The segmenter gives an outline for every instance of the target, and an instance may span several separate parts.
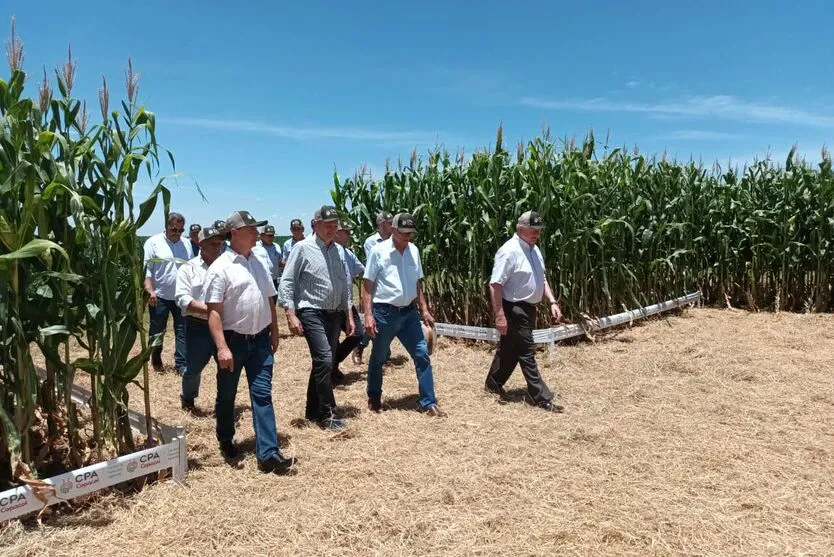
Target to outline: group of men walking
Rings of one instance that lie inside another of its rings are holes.
[[[326,430],[341,431],[348,427],[338,413],[333,387],[345,379],[338,365],[350,354],[361,364],[363,349],[373,340],[367,373],[368,409],[374,412],[382,411],[383,366],[390,357],[390,343],[397,337],[414,362],[417,377],[419,410],[433,417],[446,417],[436,400],[432,365],[422,323],[430,327],[435,323],[422,289],[423,271],[419,250],[412,240],[418,229],[413,217],[406,213],[377,215],[377,232],[364,242],[365,265],[350,251],[350,227],[344,224],[333,206],[321,206],[311,222],[313,232],[306,238],[301,220],[291,222],[292,237],[279,249],[274,242],[274,228],[241,210],[208,227],[190,226],[190,242],[181,240],[186,221],[180,213],[169,213],[164,231],[145,242],[146,280],[152,336],[165,331],[168,313],[173,314],[176,340],[175,365],[182,378],[182,408],[194,412],[202,371],[212,358],[217,362],[216,433],[222,454],[228,458],[236,458],[234,403],[241,371],[245,370],[249,388],[259,470],[285,474],[295,462],[280,453],[272,397],[272,370],[279,339],[276,305],[283,307],[290,333],[306,338],[311,360],[304,416]],[[532,402],[545,410],[561,412],[536,365],[532,333],[538,302],[547,297],[553,321],[561,320],[560,308],[544,275],[544,262],[537,244],[543,225],[537,212],[525,212],[518,220],[516,234],[498,250],[489,284],[495,324],[502,337],[485,383],[486,390],[499,396],[516,365],[520,363]],[[152,353],[153,368],[162,370],[161,345]],[[353,290],[353,280],[364,279],[357,300]],[[357,312],[362,306],[364,323]]]

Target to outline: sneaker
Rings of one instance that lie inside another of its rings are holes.
[[[436,404],[434,404],[425,409],[425,413],[429,416],[433,417],[442,418],[448,417],[448,414],[444,411]]]
[[[382,409],[381,400],[380,398],[368,398],[368,407],[370,411],[377,413],[381,412]]]
[[[539,405],[540,408],[546,411],[556,413],[561,413],[564,411],[564,407],[555,403],[549,401]]]
[[[220,448],[221,452],[226,459],[231,460],[237,458],[238,454],[238,450],[232,441],[224,441],[220,443]]]
[[[343,431],[347,429],[347,425],[343,421],[339,419],[334,416],[330,416],[330,417],[322,419],[318,422],[319,426],[320,427],[325,430],[334,431]]]

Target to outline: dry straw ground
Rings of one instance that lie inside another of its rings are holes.
[[[285,339],[280,347],[273,391],[284,451],[301,459],[292,477],[266,476],[256,471],[248,398],[241,382],[238,438],[248,451],[239,470],[225,463],[216,450],[212,417],[190,417],[178,409],[178,378],[172,374],[156,375],[153,396],[158,417],[169,424],[186,424],[191,468],[186,485],[164,482],[131,496],[107,495],[78,513],[53,515],[42,525],[13,523],[0,532],[3,555],[646,555],[833,555],[834,549],[834,397],[831,371],[834,358],[834,315],[758,314],[702,309],[639,325],[591,343],[559,347],[552,361],[542,352],[543,373],[567,406],[565,415],[548,415],[519,401],[500,404],[481,390],[492,350],[441,340],[434,357],[438,397],[451,417],[435,420],[413,411],[416,383],[410,362],[395,366],[385,373],[385,398],[393,408],[378,416],[365,410],[364,371],[347,364],[351,384],[338,390],[337,397],[356,435],[342,440],[301,422],[309,359],[302,339]],[[207,372],[197,406],[210,412],[215,381]],[[508,387],[518,400],[524,382],[517,371]]]

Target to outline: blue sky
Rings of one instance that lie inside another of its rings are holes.
[[[130,5],[92,0],[67,8],[64,2],[22,2],[5,9],[4,41],[8,39],[8,20],[14,14],[26,51],[24,69],[36,76],[63,63],[70,42],[79,67],[74,96],[94,102],[104,74],[114,94],[123,94],[123,70],[129,55],[141,77],[139,100],[158,115],[158,140],[175,154],[177,170],[191,176],[172,184],[172,209],[185,213],[190,222],[208,223],[240,207],[269,220],[284,234],[294,216],[308,220],[316,207],[328,201],[334,167],[343,177],[364,164],[377,176],[387,160],[407,159],[415,146],[421,155],[437,144],[469,153],[493,142],[500,121],[509,144],[535,137],[546,124],[556,137],[583,136],[593,127],[600,145],[607,132],[612,146],[638,146],[643,154],[667,151],[678,158],[745,162],[770,151],[780,161],[794,142],[809,159],[818,159],[821,145],[831,144],[834,127],[834,36],[830,31],[834,2],[810,1],[794,4],[770,1],[676,2],[597,2],[584,6],[576,2],[370,2],[226,3],[151,1]],[[161,217],[153,219],[143,232],[162,231]],[[209,201],[202,202],[192,182],[196,179]]]

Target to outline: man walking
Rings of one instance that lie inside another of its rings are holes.
[[[286,311],[289,329],[295,335],[304,335],[308,345],[312,361],[312,367],[309,378],[305,414],[306,419],[318,422],[323,429],[342,430],[347,427],[335,414],[336,405],[332,385],[332,373],[337,345],[343,319],[347,322],[347,334],[352,335],[354,331],[354,322],[350,307],[350,285],[347,277],[344,251],[334,240],[338,226],[339,215],[332,206],[323,206],[315,213],[315,235],[299,242],[293,247],[281,278],[279,300]]]
[[[199,241],[201,226],[197,223],[190,225],[189,230],[189,235],[192,252],[192,254],[195,258],[199,253]]]
[[[274,242],[275,231],[273,226],[267,224],[261,234],[259,243],[253,248],[253,252],[263,263],[272,278],[273,284],[277,291],[281,270],[280,262],[282,255],[280,248]]]
[[[208,310],[203,298],[204,281],[209,267],[221,253],[226,230],[207,227],[201,230],[199,237],[199,254],[180,267],[177,274],[176,302],[186,319],[186,355],[187,367],[182,376],[181,404],[183,409],[193,412],[195,408],[195,401],[199,392],[201,373],[212,357],[216,360],[216,350],[208,326]]]
[[[345,337],[339,345],[336,351],[332,377],[333,385],[338,385],[344,381],[344,375],[339,369],[339,365],[359,344],[364,335],[364,329],[357,310],[356,304],[352,304],[351,309],[354,322],[354,333]],[[351,293],[353,293],[353,280],[363,276],[365,268],[353,252],[349,249],[351,238],[351,227],[340,221],[335,240],[339,245],[343,247],[346,266],[346,272]],[[343,319],[342,330],[347,332],[347,321]]]
[[[179,213],[172,212],[167,216],[165,231],[147,238],[143,248],[146,271],[144,288],[149,297],[149,337],[166,332],[169,312],[173,317],[175,332],[175,365],[178,373],[183,374],[186,370],[185,324],[180,310],[175,301],[175,293],[178,268],[193,257],[190,245],[182,239],[186,219]],[[152,351],[152,365],[155,371],[163,371],[163,363],[161,358],[162,346],[161,344]]]
[[[293,219],[290,224],[291,237],[285,241],[282,247],[282,256],[279,264],[282,270],[285,267],[292,249],[295,244],[305,239],[303,222],[299,219]]]
[[[535,347],[532,334],[536,319],[536,306],[545,296],[549,302],[551,318],[555,324],[562,319],[561,310],[545,277],[543,257],[537,245],[543,225],[542,219],[538,213],[527,210],[517,221],[516,234],[501,246],[496,254],[490,282],[490,293],[496,328],[501,336],[495,356],[485,382],[485,389],[489,392],[500,396],[504,395],[503,387],[519,362],[528,387],[528,393],[534,404],[547,411],[561,412],[563,407],[553,402],[553,395],[542,378],[535,359]]]
[[[205,281],[204,296],[208,311],[208,322],[211,335],[217,348],[218,363],[216,412],[216,432],[222,453],[229,459],[237,457],[237,449],[233,443],[235,428],[234,406],[241,369],[245,369],[249,388],[256,444],[256,455],[259,469],[263,472],[286,473],[294,463],[294,458],[284,458],[280,453],[272,397],[272,379],[274,355],[279,343],[278,328],[274,302],[275,288],[263,265],[251,252],[258,238],[257,227],[265,225],[267,221],[258,221],[246,211],[235,211],[226,220],[225,229],[230,245],[209,268]]]
[[[366,331],[374,340],[368,368],[367,392],[369,409],[375,412],[381,411],[382,379],[382,370],[393,339],[398,338],[414,361],[418,382],[420,408],[431,416],[445,417],[446,413],[439,408],[435,397],[432,367],[418,312],[418,306],[426,324],[430,326],[435,322],[425,301],[422,287],[423,271],[418,248],[410,242],[416,230],[413,217],[406,213],[400,213],[393,217],[391,238],[380,243],[370,252],[364,276],[363,297]]]

